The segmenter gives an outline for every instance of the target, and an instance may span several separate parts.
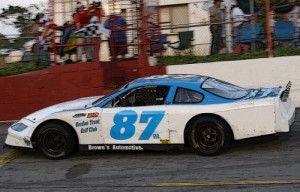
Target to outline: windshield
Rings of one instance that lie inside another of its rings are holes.
[[[249,92],[249,90],[245,89],[235,85],[233,85],[229,83],[215,79],[211,78],[206,79],[202,85],[202,88],[207,91],[213,94],[224,98],[231,99],[238,99],[246,96]]]
[[[124,86],[119,89],[117,89],[111,92],[111,94],[106,95],[103,97],[98,98],[97,100],[92,103],[92,105],[95,105],[101,102],[102,102],[112,95],[124,89],[129,85],[127,84],[124,85]]]
[[[94,105],[95,105],[105,100],[112,95],[119,91],[120,90],[114,90],[112,93],[99,98],[95,101],[91,104]]]

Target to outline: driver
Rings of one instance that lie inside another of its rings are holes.
[[[127,98],[127,106],[135,106],[136,99],[135,98],[135,94],[133,94]]]

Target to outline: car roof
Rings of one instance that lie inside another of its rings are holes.
[[[156,75],[144,77],[142,77],[130,82],[127,86],[132,87],[130,86],[141,85],[154,84],[158,85],[162,85],[181,84],[187,83],[190,84],[196,84],[198,85],[203,83],[209,77],[205,76],[188,74],[169,74],[167,75]]]

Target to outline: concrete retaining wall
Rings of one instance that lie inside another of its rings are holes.
[[[280,57],[272,58],[256,59],[236,61],[221,62],[205,63],[193,64],[181,65],[167,66],[167,74],[197,74],[209,76],[217,78],[244,87],[249,87],[275,86],[286,85],[288,81],[292,81],[292,86],[290,95],[296,106],[300,108],[300,56],[292,56],[288,57]]]
[[[16,120],[35,111],[54,104],[82,97],[108,94],[114,89],[123,85],[128,82],[141,76],[146,76],[156,74],[166,74],[165,67],[161,66],[151,67],[143,67],[138,60],[131,60],[133,61],[113,62],[89,63],[83,63],[68,65],[51,66],[44,70],[12,76],[4,77],[0,77],[0,121],[12,120]]]

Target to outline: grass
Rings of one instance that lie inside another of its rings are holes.
[[[265,51],[258,51],[256,52],[246,52],[238,54],[230,53],[226,54],[222,54],[207,56],[195,56],[191,55],[179,56],[168,56],[160,58],[160,63],[165,66],[170,65],[184,64],[203,63],[222,61],[244,60],[251,59],[264,58],[268,58],[268,53]],[[273,55],[274,57],[287,56],[300,55],[300,49],[298,48],[288,48],[290,49],[284,48],[273,49]]]
[[[265,51],[258,51],[256,52],[246,52],[239,54],[221,54],[209,56],[195,56],[191,55],[177,56],[166,56],[160,58],[160,64],[165,66],[170,65],[187,64],[212,62],[223,61],[244,60],[248,59],[267,58],[269,54]],[[36,66],[34,62],[21,62],[14,64],[6,64],[4,68],[0,68],[0,76],[7,76],[19,74],[45,69],[45,67]],[[277,48],[279,49],[274,49],[273,54],[274,57],[287,56],[300,55],[300,48]]]
[[[6,67],[0,69],[0,77],[3,76],[9,76],[19,74],[35,71],[43,69],[45,69],[45,67],[36,66],[35,63],[31,62],[19,62],[21,63],[10,64],[6,64]]]

